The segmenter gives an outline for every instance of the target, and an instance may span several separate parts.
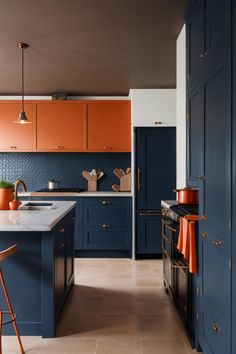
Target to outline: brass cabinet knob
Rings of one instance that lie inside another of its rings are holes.
[[[215,332],[220,332],[220,327],[218,323],[213,323],[212,326],[212,330]]]
[[[65,229],[64,227],[61,227],[59,230],[60,233],[64,233]]]
[[[56,146],[56,149],[65,149],[65,146]]]
[[[202,233],[202,237],[205,238],[207,238],[208,237],[208,233]]]
[[[204,213],[201,217],[202,222],[203,221],[206,221],[207,219],[207,217]]]
[[[219,240],[214,240],[213,239],[212,244],[217,247],[221,245],[223,243]]]
[[[17,146],[10,146],[11,149],[17,149]]]
[[[113,203],[110,201],[103,200],[102,203],[102,205],[110,205]]]
[[[59,249],[64,249],[65,247],[65,245],[62,241],[59,247]]]
[[[204,59],[205,55],[205,53],[201,53],[200,55],[200,59]]]
[[[105,229],[110,229],[112,226],[113,225],[107,224],[102,224],[102,228]]]
[[[204,180],[205,178],[205,176],[204,175],[200,175],[196,177],[200,180]]]

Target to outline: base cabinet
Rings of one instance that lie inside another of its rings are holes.
[[[72,259],[74,251],[72,247],[74,238],[74,210],[71,210],[51,231],[39,232],[41,231],[17,232],[1,232],[0,243],[0,249],[5,249],[14,244],[18,244],[19,250],[14,256],[5,260],[1,266],[13,308],[17,315],[17,322],[21,335],[40,335],[45,338],[55,337],[58,318],[71,288],[74,282],[74,276],[72,263]],[[13,326],[3,326],[3,335],[10,335],[14,334]],[[0,308],[6,310],[5,296],[0,288]]]
[[[137,228],[136,237],[136,246],[137,244],[136,251],[137,255],[144,254],[153,254],[160,255],[162,254],[161,239],[161,211],[159,212],[156,211],[152,212],[142,211],[136,212],[136,230]]]

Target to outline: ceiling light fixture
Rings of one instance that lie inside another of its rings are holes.
[[[18,121],[14,121],[14,123],[18,123],[23,124],[31,123],[31,121],[29,121],[26,115],[24,108],[24,50],[28,48],[29,46],[27,43],[19,42],[18,41],[17,46],[21,49],[22,67],[21,73],[22,75],[22,94],[21,107],[21,111],[17,120]]]

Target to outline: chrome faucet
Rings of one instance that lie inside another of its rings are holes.
[[[19,185],[22,185],[22,188],[25,193],[27,189],[26,186],[26,185],[24,181],[20,179],[18,179],[14,184],[14,196],[16,201],[18,196],[17,193],[18,195],[18,189]]]

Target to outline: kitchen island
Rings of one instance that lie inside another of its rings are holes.
[[[56,334],[56,326],[59,315],[63,307],[70,290],[74,282],[74,231],[75,209],[76,202],[70,201],[45,201],[40,203],[32,202],[27,206],[28,202],[24,202],[21,208],[15,211],[8,210],[0,211],[0,250],[5,249],[14,244],[19,244],[19,251],[13,256],[4,261],[1,266],[9,293],[13,308],[17,315],[17,322],[21,335],[41,335],[45,338],[54,337]],[[0,308],[6,309],[6,305],[3,294],[1,289],[0,294]],[[5,335],[13,334],[13,327],[9,325],[3,328]]]

